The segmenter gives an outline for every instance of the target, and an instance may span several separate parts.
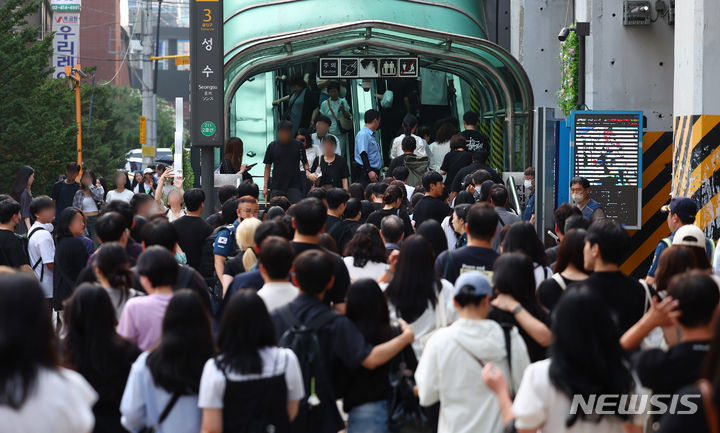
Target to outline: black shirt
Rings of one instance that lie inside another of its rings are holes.
[[[493,320],[501,324],[508,324],[516,327],[525,342],[530,360],[530,362],[535,362],[547,358],[547,349],[541,345],[526,332],[518,323],[512,313],[500,310],[492,307],[487,319]],[[538,306],[537,307],[527,311],[534,317],[545,324],[549,329],[551,326],[550,314],[546,312]]]
[[[348,226],[340,219],[328,213],[326,221],[325,231],[328,235],[332,236],[336,243],[340,254],[342,255],[347,245],[352,237],[352,234]]]
[[[550,311],[554,309],[564,292],[571,284],[575,284],[581,282],[581,281],[570,280],[560,275],[565,284],[565,289],[562,288],[555,279],[549,278],[542,282],[540,284],[537,290],[537,297],[540,304]]]
[[[56,310],[63,310],[62,302],[72,294],[79,276],[81,272],[87,264],[89,259],[89,255],[84,243],[78,237],[67,237],[59,240],[55,250],[53,276],[53,305]]]
[[[330,254],[334,261],[335,266],[334,273],[335,280],[333,286],[325,293],[324,301],[327,305],[344,303],[348,287],[350,283],[350,277],[346,266],[343,260],[339,255],[335,254],[316,244],[302,243],[293,241],[292,243],[296,256],[307,250],[322,250]]]
[[[476,130],[465,130],[460,133],[467,140],[467,149],[472,152],[480,149],[484,149],[490,152],[490,140],[488,136]]]
[[[366,222],[374,225],[380,229],[382,219],[390,215],[397,215],[403,220],[405,237],[406,238],[414,234],[414,230],[410,219],[408,215],[404,210],[400,209],[396,209],[392,209],[382,210],[378,210],[371,213],[368,217]]]
[[[59,217],[60,212],[66,208],[73,206],[73,199],[79,187],[79,183],[75,182],[69,184],[63,180],[64,181],[59,181],[54,184],[51,194],[51,198],[56,201],[56,213]]]
[[[488,274],[489,278],[492,282],[491,273],[495,262],[499,255],[496,251],[490,248],[486,248],[473,246],[465,246],[452,251],[443,251],[437,258],[435,264],[436,275],[449,281],[454,283],[460,274],[466,271],[483,271]]]
[[[441,223],[445,217],[447,217],[452,211],[452,210],[445,201],[426,195],[417,203],[413,210],[413,219],[415,222],[415,228],[419,227],[421,223],[428,219],[433,219]]]
[[[243,259],[244,253],[240,253],[232,258],[226,261],[224,269],[224,274],[229,275],[233,277],[246,271],[243,264]]]
[[[652,390],[654,394],[673,394],[684,386],[694,383],[698,378],[703,362],[710,349],[710,340],[706,341],[699,341],[681,342],[671,347],[666,351],[659,349],[653,349],[645,350],[635,353],[632,358],[633,365],[643,386]]]
[[[393,158],[388,168],[388,176],[393,176],[393,173],[394,169],[400,167],[405,166],[405,161],[406,157],[410,154],[406,154],[404,153],[394,158]]]
[[[304,145],[298,141],[294,139],[287,143],[282,143],[278,141],[273,141],[268,145],[264,159],[264,164],[272,164],[272,170],[271,189],[286,190],[289,188],[301,188],[301,180],[299,168],[300,163],[307,163],[307,159]]]
[[[220,174],[235,174],[240,170],[235,170],[230,159],[228,158],[223,158],[219,167]],[[252,180],[252,175],[248,172],[250,171],[246,171],[241,174],[242,181]]]
[[[342,179],[347,179],[349,176],[347,163],[343,156],[335,155],[335,159],[331,163],[327,163],[323,154],[320,158],[320,170],[321,168],[320,186],[327,185],[332,185],[338,188],[343,188]]]
[[[684,401],[682,396],[686,396],[686,402],[697,404],[697,411],[691,415],[687,413],[689,409],[685,404],[678,404],[676,413],[668,412],[662,416],[660,423],[659,433],[676,433],[681,432],[704,433],[710,433],[704,404],[698,385],[692,384],[681,389],[678,393],[680,395],[679,402]],[[720,410],[716,402],[716,411]],[[717,402],[718,397],[713,396]]]
[[[460,169],[455,176],[451,184],[450,189],[451,191],[458,192],[461,190],[462,183],[464,179],[467,175],[471,174],[478,170],[482,169],[488,171],[491,176],[491,180],[496,183],[503,183],[502,179],[496,171],[490,167],[485,164],[478,162],[474,162],[467,166]]]
[[[349,220],[343,220],[343,224],[345,224],[349,229],[352,237],[356,233],[357,229],[363,224],[359,221]]]
[[[645,311],[645,303],[646,295],[645,290],[638,281],[628,277],[618,271],[616,272],[595,272],[581,285],[586,285],[605,300],[611,311],[618,328],[619,333],[618,338],[640,319],[643,315]],[[574,284],[570,289],[579,286]]]
[[[203,246],[207,237],[211,234],[213,230],[211,226],[204,220],[201,217],[186,215],[174,221],[173,224],[176,228],[178,232],[178,243],[180,247],[186,254],[188,265],[199,271],[201,270]]]
[[[29,265],[29,259],[22,239],[12,231],[8,230],[0,230],[0,265],[6,266],[14,268],[19,268],[24,265]],[[24,224],[23,220],[20,224]]]
[[[441,165],[440,170],[446,172],[445,184],[447,188],[450,188],[459,170],[472,164],[472,153],[464,150],[452,150],[446,154]]]

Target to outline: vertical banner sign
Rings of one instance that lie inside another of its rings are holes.
[[[193,146],[222,146],[224,139],[224,105],[223,42],[223,0],[191,0],[190,20],[190,46],[191,90],[190,94],[191,110],[191,137]]]
[[[53,43],[53,56],[52,60],[54,69],[53,78],[66,78],[65,70],[65,66],[73,66],[79,63],[79,52],[80,42],[79,38],[80,24],[80,13],[81,7],[80,0],[52,0],[51,7],[53,14],[52,31],[55,33]]]

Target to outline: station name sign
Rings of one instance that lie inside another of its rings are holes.
[[[417,57],[325,57],[319,59],[318,71],[320,79],[329,79],[398,78],[417,78],[419,71],[419,62]]]

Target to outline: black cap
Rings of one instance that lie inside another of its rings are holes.
[[[662,212],[678,215],[679,218],[684,221],[694,221],[695,218],[698,211],[698,205],[694,200],[684,197],[673,197],[668,205],[663,206],[661,209]]]

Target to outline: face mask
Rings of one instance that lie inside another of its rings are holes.
[[[583,201],[585,199],[584,194],[572,194],[572,198],[575,203],[579,203]]]
[[[176,253],[175,257],[178,264],[185,265],[187,264],[187,258],[185,253],[184,252],[182,253]]]
[[[531,189],[532,187],[532,181],[528,179],[526,179],[525,181],[524,179],[524,184],[523,184],[525,189]]]

